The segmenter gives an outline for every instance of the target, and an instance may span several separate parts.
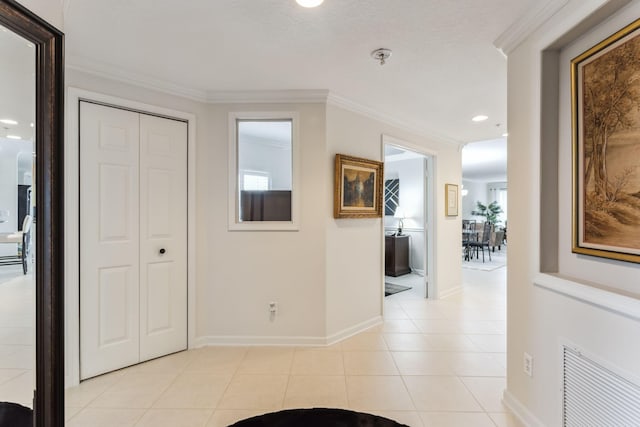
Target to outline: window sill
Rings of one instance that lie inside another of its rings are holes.
[[[297,223],[290,222],[266,221],[257,222],[249,221],[250,222],[234,223],[229,223],[228,228],[229,231],[295,231],[293,232],[299,231],[299,227]]]
[[[640,320],[640,300],[632,296],[628,296],[591,284],[583,283],[556,275],[542,273],[535,276],[533,281],[535,286],[549,290],[577,300],[636,320]]]

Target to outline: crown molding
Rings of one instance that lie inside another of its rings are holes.
[[[549,0],[551,1],[537,3],[515,22],[494,41],[494,46],[503,53],[506,57],[514,50],[528,37],[545,22],[553,16],[567,4],[570,0]]]
[[[393,116],[355,102],[335,94],[326,89],[304,90],[245,91],[204,91],[190,88],[165,81],[126,71],[98,61],[85,59],[77,56],[68,56],[67,63],[68,69],[127,84],[200,102],[210,104],[270,103],[274,104],[297,103],[318,103],[333,105],[423,137],[435,142],[460,145],[461,142],[437,133],[416,124],[401,120]]]
[[[93,60],[87,60],[81,57],[77,56],[68,55],[66,68],[111,80],[140,87],[151,90],[181,97],[200,102],[208,102],[207,93],[208,92],[190,88],[147,76],[123,70],[113,66]]]
[[[326,103],[329,96],[329,90],[317,89],[319,90],[279,90],[257,91],[208,91],[206,101],[211,104],[248,103]]]
[[[459,145],[461,142],[415,124],[400,120],[393,116],[355,102],[330,92],[327,100],[327,104],[339,107],[352,112],[359,114],[377,121],[382,122],[400,129],[429,139],[436,142]]]

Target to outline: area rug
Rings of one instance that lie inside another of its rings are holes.
[[[413,288],[410,288],[412,287],[399,285],[387,282],[385,282],[385,296],[388,296],[394,294],[411,289]]]
[[[0,427],[33,427],[33,412],[30,408],[11,402],[0,402]]]
[[[298,409],[286,410],[262,415],[243,420],[231,425],[230,427],[410,427],[389,419],[374,415],[346,410],[340,409],[313,408],[311,409]]]
[[[491,262],[487,253],[485,251],[485,262],[482,261],[482,255],[478,258],[473,258],[470,260],[462,260],[462,267],[466,269],[485,271],[492,271],[506,266],[506,253],[496,251],[491,254]]]

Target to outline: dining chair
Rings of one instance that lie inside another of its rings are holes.
[[[22,230],[8,233],[0,233],[0,244],[15,244],[17,248],[17,254],[8,256],[0,256],[0,266],[5,265],[11,265],[22,264],[23,268],[23,274],[27,275],[27,264],[30,239],[30,231],[32,223],[32,218],[30,215],[26,215],[22,225]]]
[[[469,241],[469,246],[473,249],[475,249],[476,256],[479,257],[478,253],[480,249],[482,253],[483,264],[485,261],[484,250],[485,246],[489,255],[489,260],[491,261],[490,239],[491,237],[492,224],[487,221],[483,225],[482,233],[476,241]]]

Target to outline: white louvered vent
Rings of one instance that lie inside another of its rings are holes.
[[[593,361],[574,349],[564,346],[564,376],[563,399],[563,425],[570,427],[633,426],[640,426],[640,386],[631,382],[619,375]]]

